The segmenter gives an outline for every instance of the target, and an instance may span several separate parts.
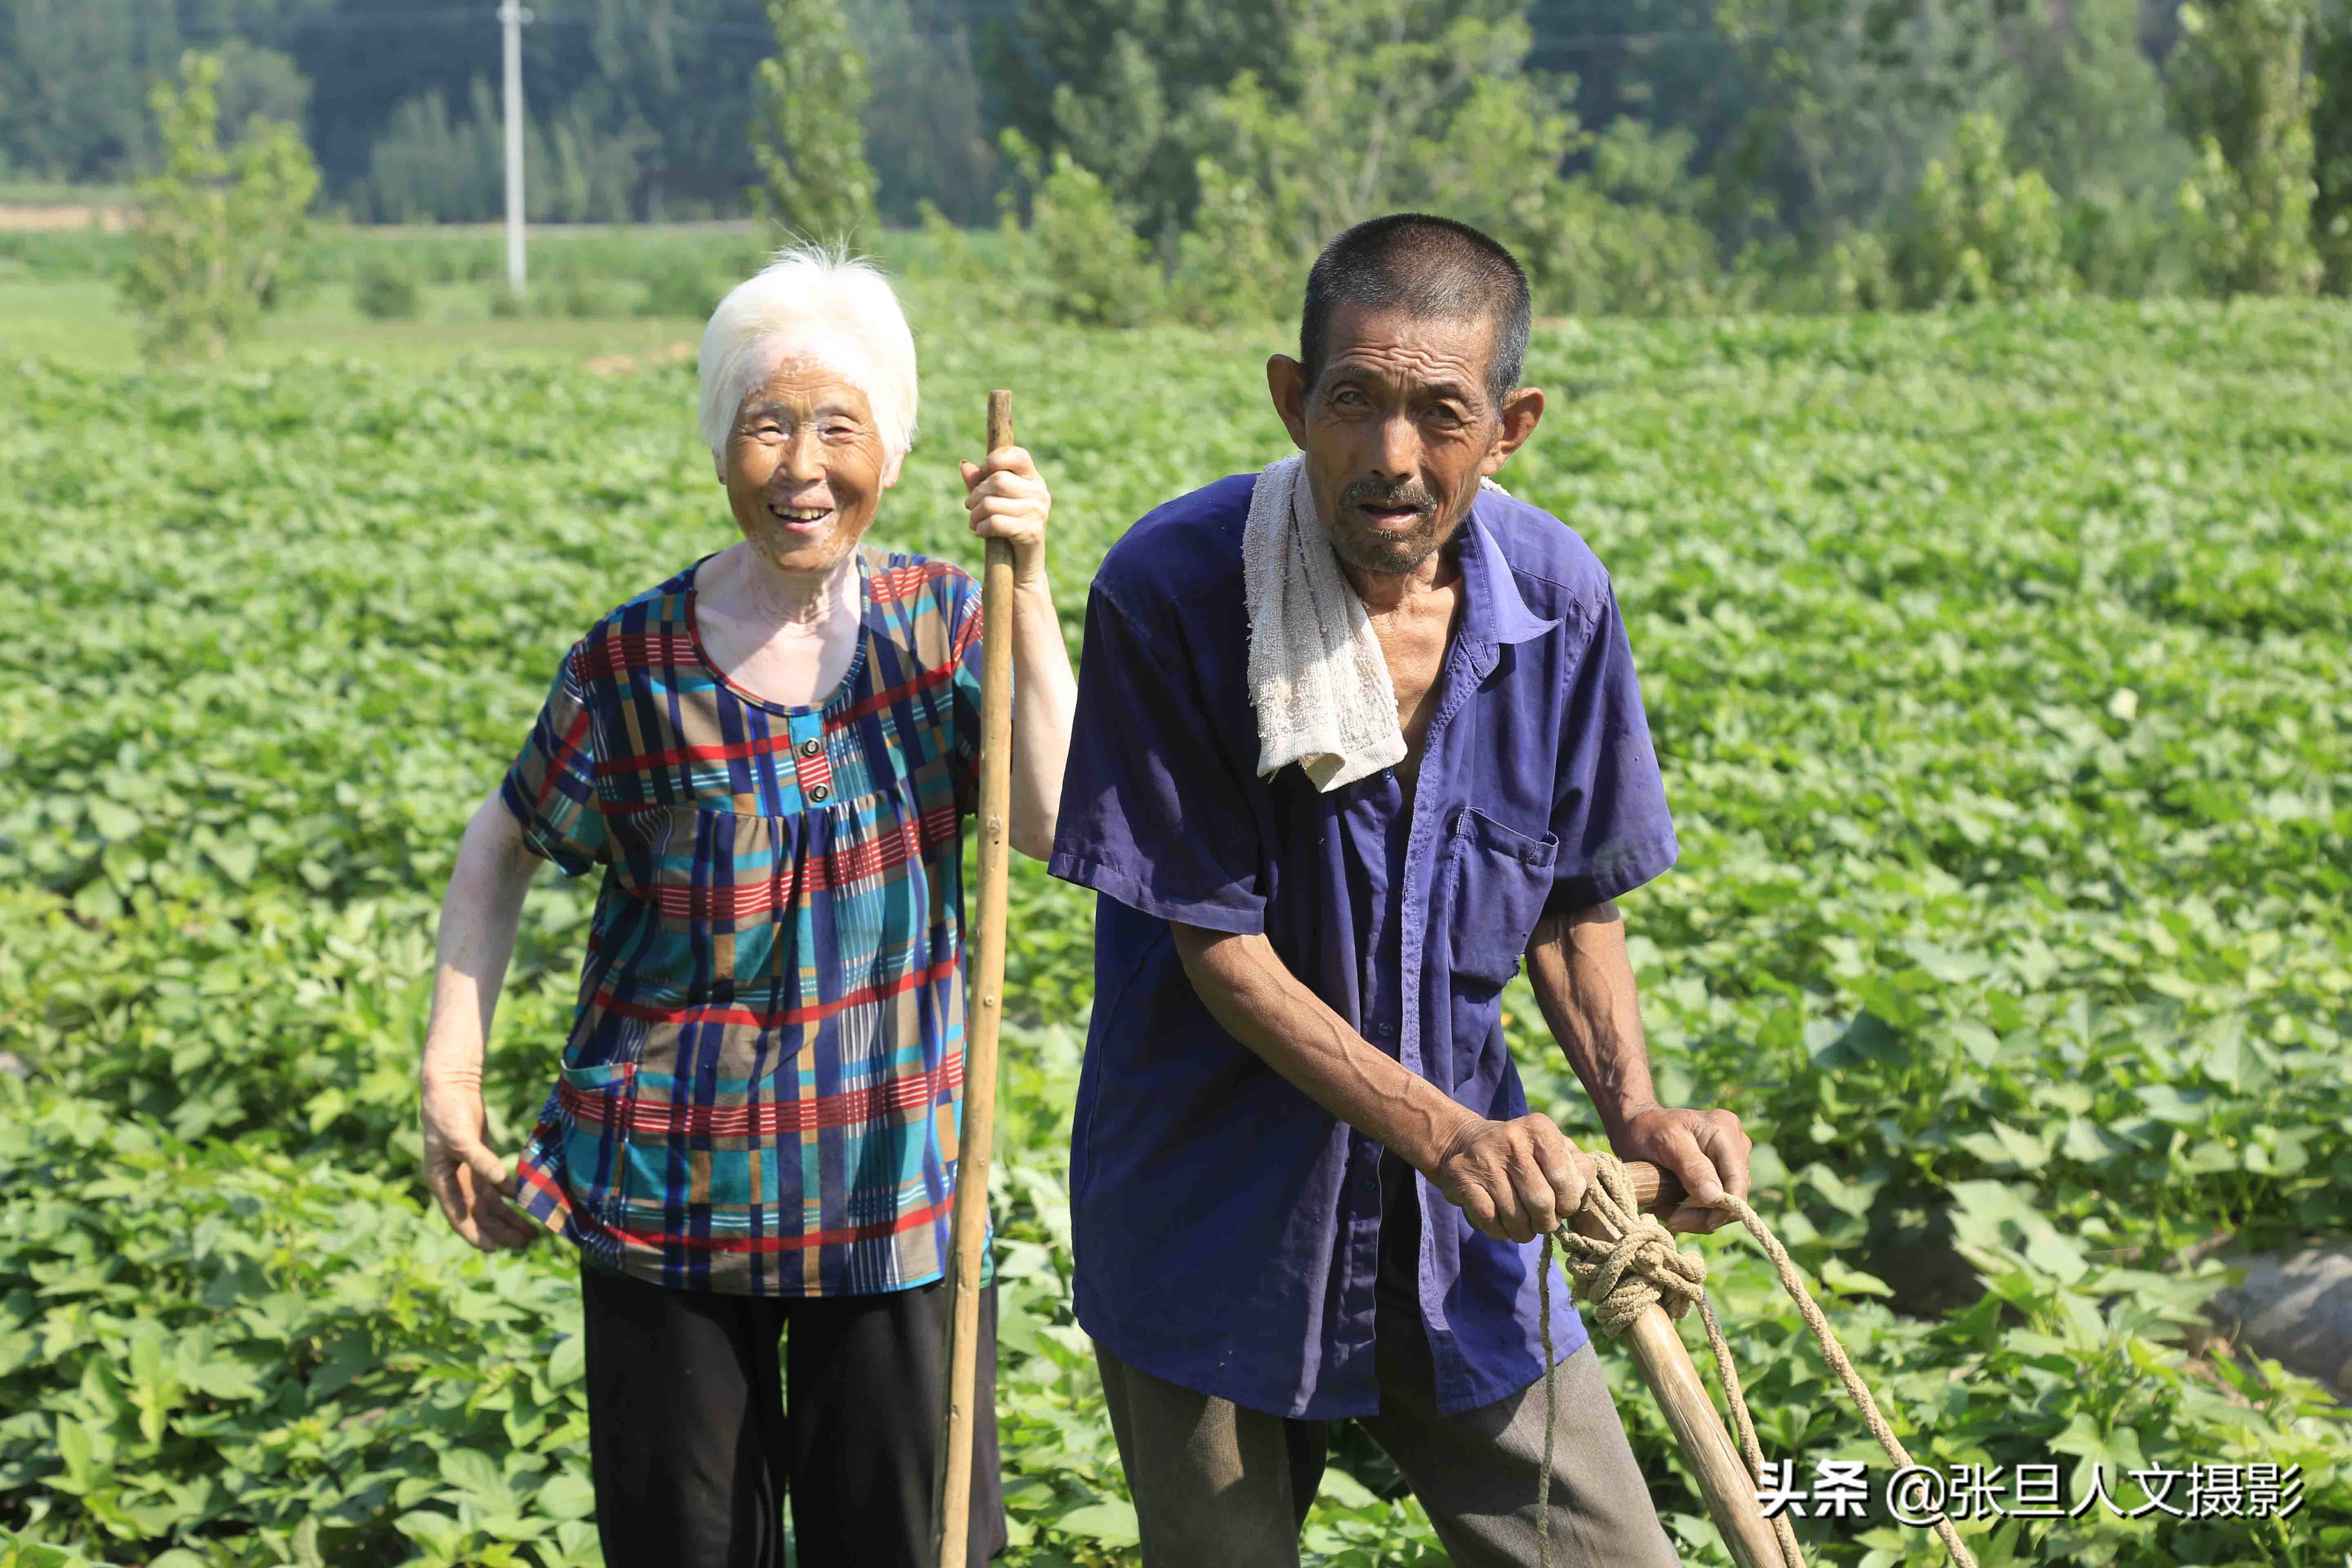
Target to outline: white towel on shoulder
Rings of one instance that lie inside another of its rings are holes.
[[[1270,464],[1259,475],[1244,531],[1244,586],[1249,628],[1248,679],[1260,731],[1259,774],[1269,775],[1295,761],[1325,793],[1392,766],[1406,755],[1391,676],[1362,603],[1345,577],[1317,516],[1301,455]]]
[[[1260,731],[1259,775],[1267,776],[1296,761],[1319,791],[1328,792],[1394,765],[1406,756],[1391,679],[1362,602],[1346,578],[1317,516],[1302,456],[1294,454],[1261,470],[1243,533],[1245,605],[1249,626],[1248,679]],[[1481,489],[1509,494],[1491,479],[1481,479]]]

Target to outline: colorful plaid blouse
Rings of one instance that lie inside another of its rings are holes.
[[[867,549],[858,554],[866,605],[860,643],[841,685],[821,707],[791,708],[761,700],[721,677],[695,630],[693,568],[619,606],[572,647],[500,795],[531,849],[572,875],[605,868],[561,1073],[520,1163],[524,1207],[597,1260],[654,1283],[746,1295],[813,1296],[879,1292],[925,1283],[945,1272],[964,1051],[960,818],[976,801],[981,604],[974,579],[948,563]]]

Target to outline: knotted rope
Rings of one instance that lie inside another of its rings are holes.
[[[1697,1304],[1742,1453],[1752,1475],[1762,1478],[1763,1456],[1727,1340],[1705,1289],[1707,1268],[1700,1253],[1678,1249],[1674,1235],[1654,1216],[1641,1212],[1629,1172],[1607,1151],[1591,1150],[1596,1178],[1588,1184],[1580,1214],[1591,1217],[1601,1237],[1588,1236],[1564,1223],[1544,1237],[1538,1288],[1545,1363],[1545,1439],[1538,1497],[1538,1556],[1542,1568],[1549,1568],[1549,1503],[1557,1411],[1557,1369],[1550,1328],[1550,1262],[1555,1241],[1564,1250],[1564,1266],[1603,1332],[1618,1338],[1654,1303],[1677,1320]],[[1773,1264],[1783,1287],[1881,1447],[1899,1468],[1913,1465],[1777,1236],[1744,1200],[1727,1192],[1713,1205],[1732,1211]],[[1786,1512],[1770,1521],[1787,1568],[1806,1566]],[[1958,1568],[1978,1568],[1948,1518],[1939,1516],[1933,1526]]]

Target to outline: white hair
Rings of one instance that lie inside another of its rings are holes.
[[[866,395],[882,440],[893,458],[905,456],[914,438],[918,404],[917,360],[912,334],[892,287],[877,268],[838,248],[800,243],[781,249],[765,268],[728,292],[710,316],[699,349],[699,430],[723,470],[725,447],[745,397],[767,381],[785,360],[803,356],[827,368]]]

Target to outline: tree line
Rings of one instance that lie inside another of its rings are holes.
[[[1271,0],[1281,26],[1262,26],[1267,6],[1228,0],[1026,0],[1021,89],[1007,91],[1030,237],[1062,264],[1064,312],[1115,318],[1167,307],[1209,314],[1275,260],[1294,263],[1342,224],[1371,211],[1422,205],[1476,221],[1514,243],[1554,310],[1911,306],[2061,293],[2303,293],[2352,289],[2352,0]]]
[[[1450,212],[1496,231],[1527,258],[1547,310],[1908,307],[2059,293],[2299,293],[2352,289],[2352,0],[544,0],[527,37],[530,208],[539,220],[704,217],[758,210],[803,233],[852,233],[866,223],[929,224],[950,254],[975,226],[1003,232],[989,268],[1060,315],[1113,324],[1172,314],[1213,321],[1264,310],[1322,239],[1368,213],[1410,205]],[[253,115],[298,126],[317,157],[324,205],[362,220],[482,219],[503,210],[493,8],[428,0],[0,0],[0,153],[18,173],[88,181],[157,166],[160,150],[144,90],[191,41],[210,41],[221,121],[232,134]]]
[[[299,125],[321,171],[323,203],[360,221],[482,221],[503,214],[499,32],[492,0],[0,0],[0,176],[83,183],[125,183],[157,165],[163,150],[146,93],[194,47],[220,56],[215,90],[225,123],[241,125],[253,110]],[[761,174],[748,142],[758,64],[777,50],[764,0],[534,0],[525,36],[528,180],[533,219],[619,221],[741,216]],[[991,141],[998,110],[974,62],[977,38],[1014,22],[1009,0],[860,0],[848,10],[879,90],[865,127],[886,213],[912,222],[920,199],[975,218],[987,216],[997,177]]]

